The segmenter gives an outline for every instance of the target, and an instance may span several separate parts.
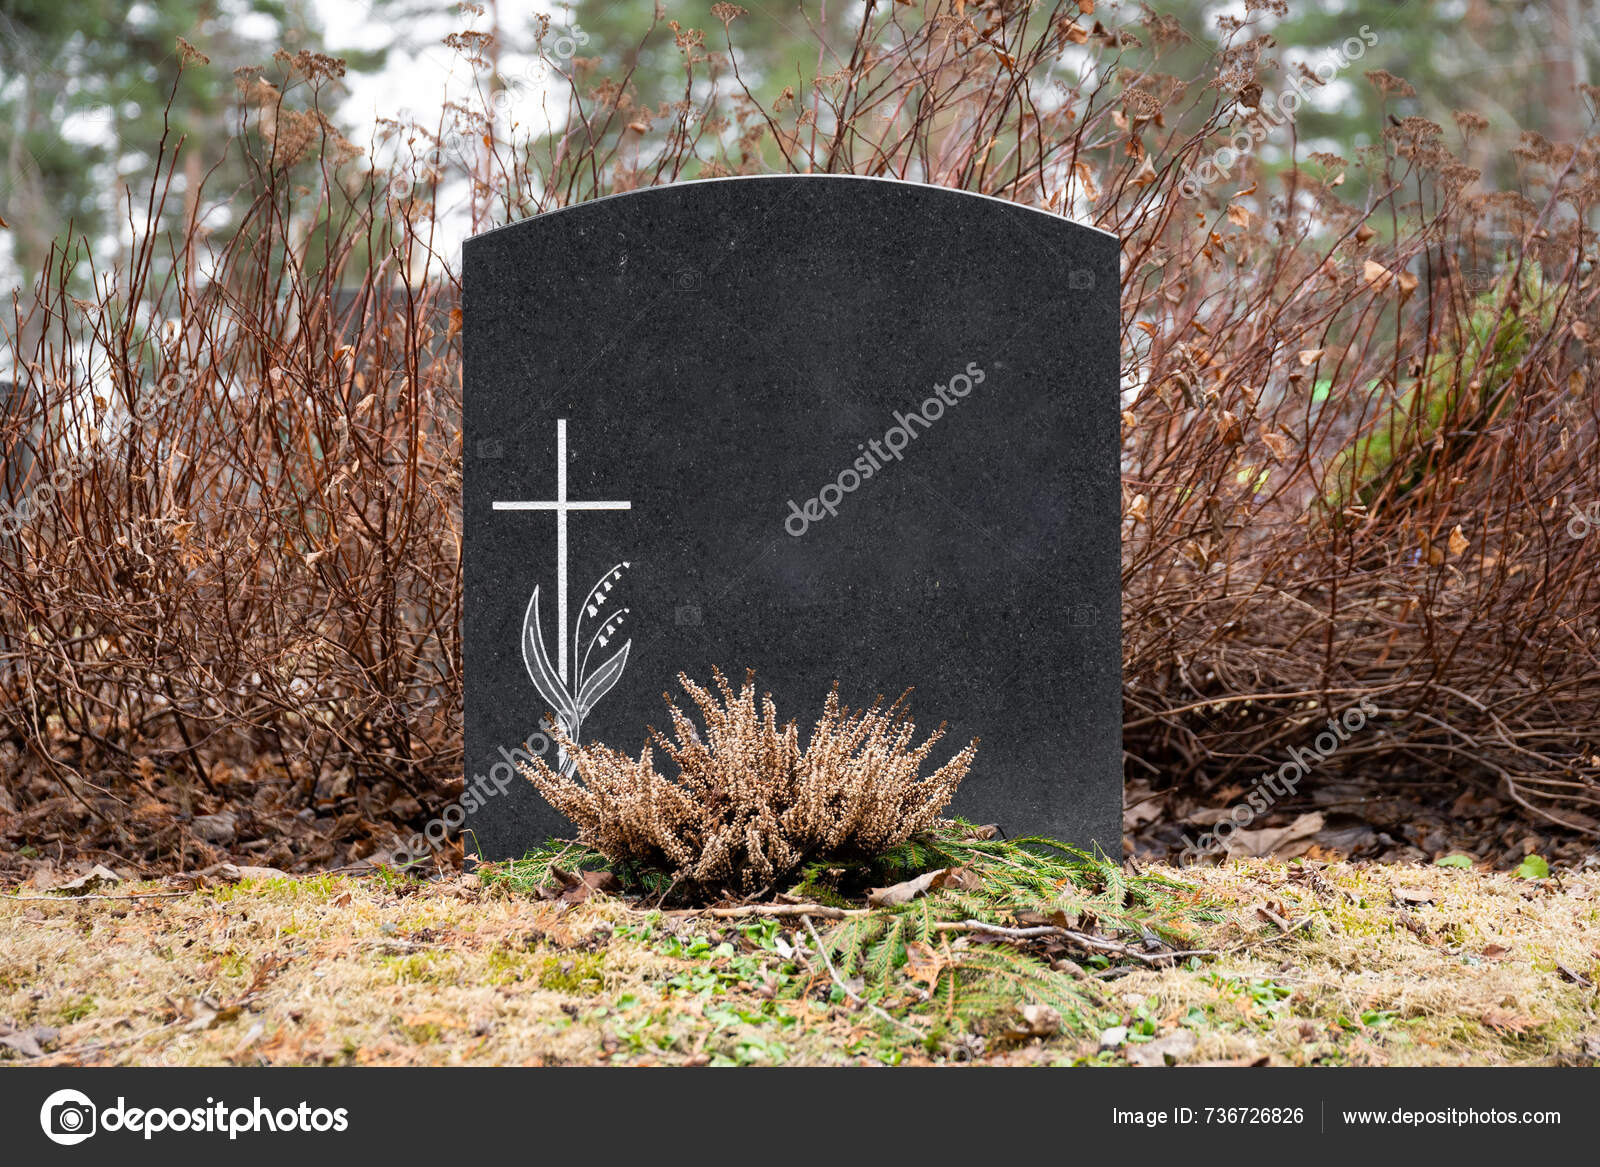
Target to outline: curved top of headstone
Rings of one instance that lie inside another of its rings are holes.
[[[1050,211],[975,192],[905,180],[847,174],[768,174],[692,180],[608,195],[548,211],[468,237],[467,244],[557,218],[618,211],[628,202],[671,204],[691,200],[704,204],[709,201],[736,203],[776,197],[776,187],[805,192],[809,198],[833,200],[874,196],[911,199],[948,206],[952,213],[1008,214],[1023,222],[1050,230],[1096,236],[1121,245],[1116,236],[1099,228],[1072,220]]]

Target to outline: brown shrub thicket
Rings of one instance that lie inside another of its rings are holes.
[[[680,891],[738,887],[747,893],[773,886],[807,862],[823,858],[871,858],[930,828],[948,805],[977,752],[976,739],[926,778],[919,771],[944,732],[943,724],[918,745],[905,696],[886,708],[881,697],[869,709],[853,711],[840,705],[836,684],[803,748],[795,720],[780,725],[770,693],[757,703],[753,671],[737,693],[717,670],[714,694],[682,675],[678,679],[701,713],[705,732],[667,696],[674,737],[655,731],[636,759],[600,743],[574,744],[553,720],[552,735],[576,765],[577,776],[567,777],[538,757],[519,768],[547,800],[578,827],[579,840],[612,859],[668,873]],[[678,771],[666,777],[655,769],[652,747],[659,749]]]
[[[1494,785],[1533,813],[1594,831],[1600,791],[1600,531],[1572,533],[1599,498],[1595,203],[1600,187],[1600,142],[1521,141],[1519,190],[1486,192],[1458,157],[1484,125],[1468,113],[1447,128],[1406,115],[1404,82],[1371,75],[1395,112],[1354,159],[1313,153],[1293,166],[1238,159],[1231,180],[1196,188],[1184,180],[1284,84],[1272,43],[1246,19],[1202,77],[1163,72],[1181,29],[1157,14],[1111,29],[1072,4],[983,6],[926,19],[916,6],[868,5],[859,35],[820,54],[817,77],[763,106],[744,89],[736,13],[704,35],[674,28],[685,77],[674,94],[645,93],[585,60],[551,58],[565,88],[556,130],[532,135],[493,118],[492,40],[455,42],[485,79],[482,103],[452,106],[434,127],[392,127],[373,164],[313,116],[331,69],[321,58],[284,61],[276,88],[245,84],[238,148],[256,161],[249,189],[203,194],[196,206],[223,205],[226,238],[139,229],[169,192],[178,148],[162,143],[162,181],[129,213],[132,245],[103,269],[63,253],[7,324],[13,366],[34,404],[32,481],[56,486],[0,550],[0,651],[9,667],[0,717],[14,752],[6,779],[20,835],[57,810],[79,815],[102,845],[183,854],[188,815],[227,808],[267,819],[303,804],[334,815],[357,855],[381,844],[395,818],[419,822],[452,792],[460,767],[459,362],[453,259],[433,253],[443,200],[479,228],[650,183],[776,170],[877,174],[977,191],[1087,221],[1123,238],[1126,744],[1130,777],[1216,789],[1277,763],[1335,712],[1368,698],[1382,714],[1323,767],[1389,780]],[[1259,154],[1293,145],[1293,123],[1274,127]],[[108,424],[138,412],[146,421],[108,437]]]

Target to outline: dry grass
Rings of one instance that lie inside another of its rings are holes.
[[[1185,874],[1236,907],[1225,934],[1240,939],[1261,934],[1260,906],[1294,923],[1310,918],[1295,938],[1277,946],[1251,946],[1207,965],[1199,974],[1182,971],[1140,972],[1119,982],[1124,1002],[1135,996],[1165,1024],[1199,1008],[1216,1021],[1199,1027],[1196,1059],[1271,1059],[1274,1064],[1340,1063],[1413,1065],[1593,1063],[1600,1055],[1600,1031],[1594,983],[1600,980],[1600,877],[1594,871],[1556,883],[1467,870],[1414,865],[1330,866],[1321,870],[1258,860]]]
[[[60,1029],[41,1062],[96,1064],[407,1064],[706,1063],[869,1064],[952,1060],[959,1043],[919,1044],[830,992],[826,973],[800,974],[792,997],[775,991],[785,960],[755,940],[752,922],[641,913],[599,896],[573,906],[487,891],[470,878],[433,886],[329,875],[297,880],[268,879],[148,899],[0,898],[0,1022]],[[1222,898],[1228,911],[1206,943],[1235,952],[1173,970],[1137,969],[1105,982],[1101,1025],[1193,1030],[1198,1040],[1190,1060],[1269,1060],[1275,1064],[1592,1064],[1600,1054],[1593,981],[1600,978],[1600,872],[1537,882],[1472,871],[1411,867],[1297,867],[1262,861],[1176,874]],[[977,1056],[996,1062],[1119,1063],[1126,1048],[1101,1051],[1095,1033],[1016,1044],[990,1042]],[[1295,926],[1287,937],[1261,908]]]

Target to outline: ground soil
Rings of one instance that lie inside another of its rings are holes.
[[[381,874],[278,875],[223,869],[199,880],[118,881],[114,868],[69,888],[15,884],[0,899],[0,1061],[15,1064],[934,1064],[990,1063],[1595,1064],[1600,1058],[1595,982],[1600,979],[1600,870],[1588,866],[1543,879],[1429,864],[1330,864],[1250,860],[1168,873],[1219,903],[1220,917],[1198,940],[1210,952],[1165,968],[1116,963],[1078,970],[1097,1005],[1058,1033],[1032,1038],[1007,1025],[977,1026],[986,1036],[941,1027],[913,993],[888,1003],[893,1023],[835,989],[797,924],[656,913],[598,894],[576,904],[541,900],[464,875],[423,883]]]

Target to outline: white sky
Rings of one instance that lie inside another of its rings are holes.
[[[445,36],[462,27],[462,18],[441,2],[437,10],[413,22],[406,31],[406,41],[422,47],[417,51],[392,50],[384,68],[376,73],[348,74],[346,81],[352,93],[342,112],[362,143],[369,136],[377,116],[394,116],[407,110],[419,116],[439,109],[448,94],[462,95],[464,78],[454,60],[455,54],[441,43]],[[395,40],[395,33],[374,12],[367,0],[315,0],[316,11],[324,26],[325,43],[334,49],[379,49]],[[450,85],[452,72],[457,73],[455,86]]]
[[[390,47],[385,66],[377,72],[349,73],[345,80],[350,94],[339,111],[340,120],[354,143],[370,150],[379,118],[416,122],[431,131],[440,128],[440,112],[449,99],[479,108],[484,96],[474,90],[472,71],[454,50],[443,43],[445,37],[469,27],[488,28],[490,13],[478,19],[447,0],[438,0],[405,26],[403,37],[387,24],[381,9],[375,14],[371,0],[313,0],[324,34],[324,43],[334,52]],[[542,91],[550,76],[537,60],[503,48],[498,67],[510,81],[516,101],[499,116],[515,118],[525,129],[544,118]],[[549,16],[551,31],[545,49],[563,56],[582,50],[566,34],[574,32],[570,9],[552,0],[499,0],[498,15],[503,28],[530,28],[540,12]],[[471,228],[464,214],[452,214],[448,208],[458,204],[466,185],[452,182],[448,174],[438,196],[440,230],[433,240],[438,253],[448,261],[459,254],[459,244]],[[379,151],[373,163],[386,167],[392,160],[392,149]]]
[[[469,74],[453,50],[442,43],[446,36],[468,27],[488,27],[488,16],[475,19],[446,0],[437,0],[424,15],[408,23],[403,39],[410,48],[392,47],[384,69],[374,73],[351,74],[345,79],[351,94],[341,113],[355,131],[368,134],[377,117],[411,112],[431,124],[446,97],[461,99],[468,95]],[[394,44],[398,35],[374,11],[370,0],[312,0],[323,25],[325,43],[334,50],[375,49]],[[574,30],[570,9],[552,0],[501,0],[497,9],[502,26],[511,29],[530,28],[540,12],[551,18],[546,50],[560,49],[564,34]],[[533,61],[504,45],[500,71],[508,76],[520,75]]]

